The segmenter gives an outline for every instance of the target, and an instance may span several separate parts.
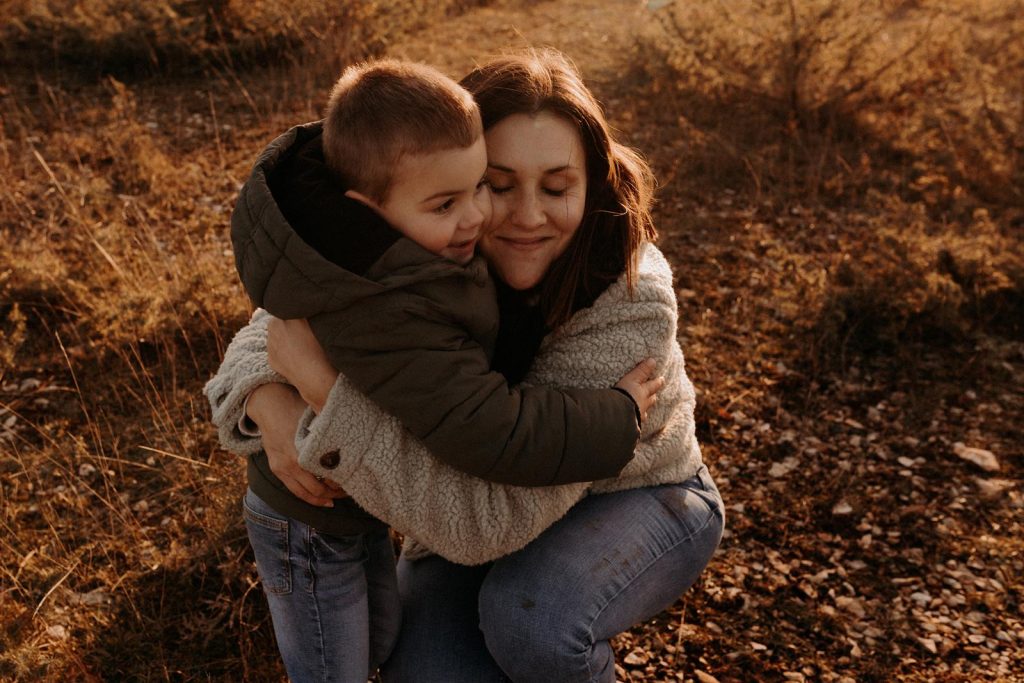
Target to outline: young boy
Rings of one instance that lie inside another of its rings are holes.
[[[607,476],[614,476],[630,459],[639,435],[636,399],[617,390],[509,388],[503,376],[489,369],[499,324],[495,291],[483,260],[473,254],[490,213],[489,194],[483,182],[487,161],[479,112],[467,91],[426,65],[387,60],[347,68],[333,90],[324,122],[295,127],[264,150],[240,195],[231,223],[238,272],[254,304],[283,319],[305,318],[334,366],[364,393],[397,418],[438,457],[457,469],[494,481],[523,485],[550,485],[592,479],[600,457]],[[309,505],[291,493],[270,470],[264,453],[250,456],[246,520],[286,668],[294,681],[310,678],[323,659],[346,680],[363,681],[391,649],[399,620],[394,568],[385,526],[345,498],[328,510]],[[297,591],[298,565],[304,567],[310,586]],[[334,453],[319,462],[326,469],[336,466],[343,455]],[[336,562],[329,570],[315,563],[329,556]],[[289,547],[290,559],[281,566],[281,545]],[[314,645],[331,656],[311,656]],[[317,596],[328,584],[332,593]]]

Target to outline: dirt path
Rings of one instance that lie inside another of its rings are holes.
[[[577,63],[588,83],[603,101],[614,98],[622,73],[630,68],[629,56],[633,50],[635,32],[647,18],[646,4],[635,0],[554,0],[538,3],[524,10],[521,3],[500,3],[470,11],[463,15],[427,29],[389,50],[391,55],[423,60],[445,69],[455,76],[465,73],[476,62],[514,46],[551,46],[563,51]],[[617,114],[611,108],[608,113],[613,119]]]

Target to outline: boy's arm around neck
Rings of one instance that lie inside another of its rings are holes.
[[[490,345],[498,324],[493,290],[462,278],[448,278],[402,289],[356,303],[328,319],[310,318],[311,327],[325,348],[329,359],[356,387],[397,419],[438,458],[462,472],[493,482],[525,486],[544,486],[614,477],[631,459],[639,435],[632,400],[613,390],[542,387],[511,388],[502,374],[490,371]]]

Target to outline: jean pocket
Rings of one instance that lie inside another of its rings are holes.
[[[259,576],[265,590],[271,594],[289,594],[292,589],[292,579],[289,540],[289,524],[287,519],[274,517],[253,508],[256,501],[250,502],[249,493],[243,503],[243,513],[248,535],[253,551]]]
[[[320,564],[364,562],[367,558],[366,536],[362,534],[344,535],[344,536],[324,534],[317,532],[313,536],[316,540],[318,560]]]

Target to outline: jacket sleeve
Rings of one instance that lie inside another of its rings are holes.
[[[249,394],[261,385],[274,382],[288,383],[284,377],[271,370],[267,361],[266,348],[267,324],[270,317],[266,311],[257,309],[246,326],[237,333],[226,349],[224,358],[216,374],[205,385],[204,392],[210,403],[213,422],[217,429],[220,442],[226,450],[245,455],[257,452],[262,447],[260,438],[244,435],[239,429],[239,424],[244,415],[244,405]]]
[[[393,528],[453,562],[467,565],[482,564],[520,549],[564,515],[585,494],[587,485],[582,483],[545,487],[520,487],[491,483],[460,472],[433,457],[421,441],[412,436],[394,416],[389,416],[341,375],[333,388],[323,411],[316,417],[309,410],[299,428],[297,443],[302,468],[340,483],[364,510],[387,522]]]
[[[307,412],[297,440],[302,466],[339,483],[366,509],[436,553],[458,563],[477,564],[519,549],[564,515],[586,492],[586,484],[533,488],[502,486],[464,475],[431,457],[424,446],[342,377],[334,387],[319,417]],[[577,314],[564,328],[547,339],[535,361],[532,379],[560,383],[601,384],[611,376],[618,377],[645,357],[653,356],[663,365],[671,349],[677,349],[677,316],[670,274],[659,283],[640,282],[637,299],[629,299],[621,287],[606,301]],[[643,440],[656,440],[672,408],[659,401],[644,428]],[[639,470],[651,464],[631,463],[628,468]]]
[[[487,351],[438,307],[404,299],[402,307],[378,308],[341,327],[343,331],[324,347],[333,364],[358,388],[406,427],[435,456],[459,471],[493,482],[523,486],[547,486],[614,477],[632,458],[639,434],[634,404],[630,397],[610,388],[619,377],[599,387],[580,388],[561,385],[509,387],[503,375],[490,371]]]

